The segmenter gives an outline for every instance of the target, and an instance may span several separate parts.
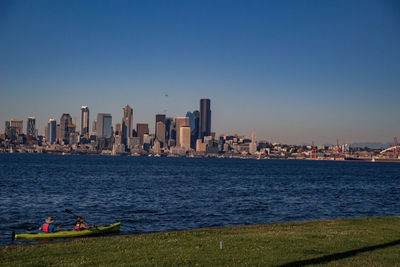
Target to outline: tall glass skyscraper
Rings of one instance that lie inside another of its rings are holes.
[[[210,103],[210,99],[201,99],[200,102],[200,129],[199,138],[203,138],[205,136],[210,136],[211,134],[211,116]]]
[[[80,118],[81,122],[81,135],[89,134],[89,110],[87,106],[82,106],[81,109],[81,114]]]
[[[52,144],[54,144],[56,141],[56,130],[57,126],[56,119],[52,118],[50,118],[48,124],[48,135],[49,139],[48,141]]]
[[[102,138],[107,138],[112,136],[112,118],[111,114],[99,113],[97,116],[96,135],[97,137]]]

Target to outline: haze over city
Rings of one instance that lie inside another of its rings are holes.
[[[104,113],[112,114],[114,124],[121,121],[122,108],[128,104],[133,108],[134,123],[149,123],[150,131],[154,132],[154,114],[166,114],[171,117],[185,116],[186,112],[198,109],[199,99],[208,97],[212,102],[212,130],[217,133],[249,135],[255,129],[258,138],[292,144],[309,143],[313,140],[317,143],[335,143],[337,137],[354,142],[387,142],[400,135],[399,113],[400,78],[400,4],[396,1],[281,1],[272,2],[206,1],[174,2],[148,1],[144,2],[124,1],[1,1],[0,9],[0,132],[4,132],[4,122],[12,118],[22,120],[35,115],[40,135],[44,133],[44,128],[50,118],[59,119],[64,112],[79,119],[80,107],[87,104],[93,114]]]

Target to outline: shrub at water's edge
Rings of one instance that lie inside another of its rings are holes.
[[[358,266],[385,265],[394,266],[400,262],[400,217],[376,217],[372,218],[347,219],[275,224],[229,227],[184,231],[92,238],[77,239],[70,242],[61,242],[28,246],[13,246],[0,248],[0,266],[31,265],[55,265],[59,266],[72,265],[192,265],[198,264],[210,266],[221,265],[299,265],[318,264]]]

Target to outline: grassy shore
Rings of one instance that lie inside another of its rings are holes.
[[[371,218],[318,221],[215,228],[159,233],[76,239],[70,242],[60,242],[27,246],[16,246],[4,247],[0,249],[0,266],[73,266],[82,265],[91,266],[95,265],[122,266],[141,265],[145,266],[154,265],[170,266],[185,265],[193,266],[197,265],[216,266],[226,265],[301,266],[312,264],[326,264],[334,266],[400,266],[400,217],[377,217]]]

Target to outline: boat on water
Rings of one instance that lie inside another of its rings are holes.
[[[87,229],[78,231],[74,230],[64,230],[51,233],[42,232],[38,233],[24,233],[18,234],[12,233],[12,239],[24,239],[28,240],[39,239],[62,238],[69,238],[87,236],[100,235],[110,233],[118,232],[120,228],[120,222],[116,222],[118,223],[111,224],[107,226],[100,226]]]

